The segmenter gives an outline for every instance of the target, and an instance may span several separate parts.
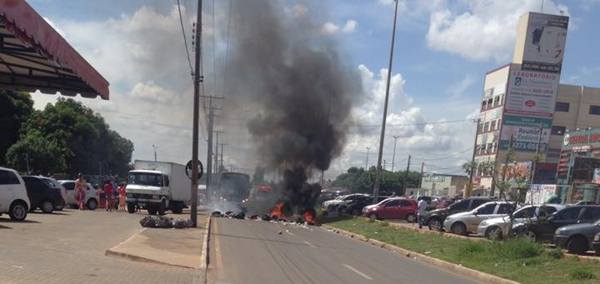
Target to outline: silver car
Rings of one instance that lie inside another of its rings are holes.
[[[520,208],[513,213],[513,225],[516,224],[534,221],[539,217],[547,217],[564,208],[564,205],[552,204],[546,204],[541,206],[537,205],[528,205]],[[502,217],[485,220],[480,223],[477,229],[477,235],[493,240],[503,239],[508,233],[511,222],[509,215],[508,216]]]
[[[476,232],[479,224],[483,221],[489,219],[507,216],[509,214],[515,210],[515,203],[503,201],[493,201],[485,203],[470,211],[454,214],[449,216],[445,219],[443,227],[446,231],[461,235],[465,235]]]

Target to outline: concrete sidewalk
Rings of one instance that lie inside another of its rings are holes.
[[[205,269],[205,264],[206,252],[204,252],[207,232],[208,215],[198,215],[198,228],[174,229],[144,228],[121,243],[105,251],[106,255],[118,256],[127,258],[131,260],[156,263],[180,267],[196,269]]]

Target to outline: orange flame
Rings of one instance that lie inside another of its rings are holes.
[[[284,203],[282,202],[278,202],[273,208],[271,211],[271,218],[275,218],[279,219],[279,218],[283,217],[283,211]]]
[[[310,209],[308,209],[304,212],[303,216],[306,223],[310,225],[314,225],[315,221],[315,214],[314,210]]]

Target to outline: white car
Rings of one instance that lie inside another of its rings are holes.
[[[75,189],[74,191],[75,184],[75,180],[59,180],[58,182],[62,184],[66,190],[66,193],[64,198],[65,202],[68,206],[78,206],[78,203],[75,197]],[[96,193],[96,191],[91,184],[87,183],[87,186],[85,194],[85,205],[87,209],[91,210],[95,210],[98,206],[98,199]]]
[[[547,217],[564,208],[564,205],[552,204],[546,204],[541,206],[537,205],[527,205],[515,211],[512,215],[512,221],[513,225],[516,224],[534,221],[539,217]],[[480,223],[477,230],[477,235],[493,240],[498,240],[506,237],[511,223],[510,216],[501,217],[485,220]]]
[[[336,211],[340,211],[341,209],[345,209],[347,205],[351,203],[353,201],[359,199],[372,198],[368,196],[370,195],[362,194],[351,194],[347,195],[339,196],[334,199],[323,202],[322,206],[326,211],[331,212]]]
[[[447,217],[444,222],[444,230],[451,232],[455,234],[464,235],[471,233],[477,232],[478,225],[485,220],[500,217],[504,217],[514,211],[516,205],[512,202],[500,201],[492,201],[483,204],[476,208],[470,211],[454,214]]]
[[[11,219],[17,221],[24,221],[30,208],[30,203],[24,181],[21,177],[15,170],[6,168],[0,167],[0,215],[3,213],[8,213]]]

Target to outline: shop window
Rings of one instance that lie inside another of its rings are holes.
[[[589,114],[596,115],[600,115],[600,106],[594,105],[590,105],[589,112]]]
[[[560,136],[564,135],[565,131],[566,131],[566,127],[560,126],[552,126],[551,131],[551,135],[560,135]]]
[[[556,102],[555,109],[556,112],[569,112],[570,104],[566,102]]]

